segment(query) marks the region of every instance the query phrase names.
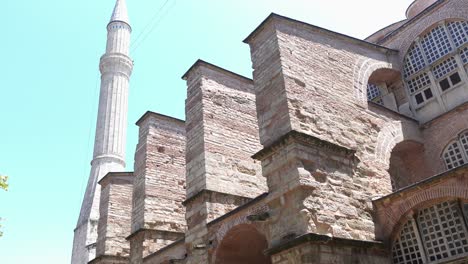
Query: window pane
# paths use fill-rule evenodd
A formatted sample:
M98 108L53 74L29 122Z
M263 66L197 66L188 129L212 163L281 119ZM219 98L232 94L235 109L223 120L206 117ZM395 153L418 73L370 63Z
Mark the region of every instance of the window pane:
M418 105L419 104L420 104L424 102L424 99L421 93L419 93L415 95L415 99Z
M464 64L467 64L468 62L468 47L464 47L460 52L460 55Z
M426 100L432 98L433 96L431 89L426 89L425 91L424 89L424 94L426 98Z
M468 23L465 21L454 21L456 22L451 22L447 24L447 27L454 42L457 47L459 47L468 42L468 36L466 30L468 27Z
M395 241L392 249L392 253L393 263L398 264L414 264L412 263L420 264L424 263L421 254L416 235L417 230L414 230L412 220L410 220L405 224L400 232L399 238Z
M448 74L457 68L457 64L454 58L452 57L435 66L433 69L434 76L438 79L439 79L446 76Z
M468 158L468 131L466 132L464 132L460 137L460 141L462 148Z
M439 83L442 90L443 91L444 91L450 88L450 84L448 80L446 79L444 79L439 82Z
M423 246L426 248L427 256L430 262L446 259L452 257L464 255L468 253L468 240L464 220L459 210L459 206L457 201L447 201L422 210L420 212L418 216L418 222Z
M461 82L461 79L458 73L458 72L455 73L450 76L450 79L452 83L452 85L455 85Z
M371 101L375 98L381 95L379 87L373 84L368 84L367 89L367 97L369 101Z
M457 141L452 143L451 143L444 152L443 156L447 169L452 169L459 166L464 164L465 162L459 145Z
M425 53L429 63L432 63L443 56L447 54L452 50L449 39L443 27L442 26L438 26L425 36L423 38L421 42L423 49L424 53Z
M424 68L425 64L421 50L418 45L413 45L408 52L405 61L404 73L404 77L407 78L417 72L423 68Z
M411 94L429 85L430 84L430 80L426 72L416 77L409 81L408 82L408 87Z

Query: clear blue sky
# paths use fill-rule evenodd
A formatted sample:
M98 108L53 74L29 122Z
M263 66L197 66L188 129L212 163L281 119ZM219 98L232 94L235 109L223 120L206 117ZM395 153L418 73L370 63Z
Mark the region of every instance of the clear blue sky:
M0 46L4 51L0 68L0 174L10 175L10 191L0 191L0 217L6 218L2 222L4 235L0 240L0 263L5 264L61 264L70 262L73 233L90 167L96 118L99 85L98 62L105 49L106 28L115 0L86 0L76 1L54 0L2 0L3 37ZM241 42L269 13L274 12L359 38L364 38L380 28L404 18L404 12L412 0L385 1L381 0L338 1L328 0L169 0L162 11L153 19L166 0L127 0L134 40L140 35L139 44L134 45L132 55L135 65L130 87L127 150L128 171L133 168L133 154L137 140L137 127L133 124L145 111L150 110L184 119L185 83L179 77L199 58L203 59L246 76L251 77L251 64L248 46Z

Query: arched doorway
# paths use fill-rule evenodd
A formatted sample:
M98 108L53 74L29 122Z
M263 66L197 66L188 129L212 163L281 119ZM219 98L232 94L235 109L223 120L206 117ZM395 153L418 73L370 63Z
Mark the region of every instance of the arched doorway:
M217 250L215 264L271 264L270 257L263 254L263 251L267 249L268 245L264 236L251 224L242 224L232 228L224 237L220 243Z

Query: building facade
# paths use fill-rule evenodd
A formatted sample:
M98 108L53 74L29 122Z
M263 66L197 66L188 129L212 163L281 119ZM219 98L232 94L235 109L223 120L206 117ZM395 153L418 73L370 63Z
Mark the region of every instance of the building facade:
M149 111L138 120L139 138L135 153L134 172L110 172L100 180L99 211L97 230L96 255L89 263L183 263L187 264L212 263L282 264L287 263L373 263L403 264L412 263L468 263L468 2L464 0L415 0L407 10L407 19L386 27L364 40L357 39L272 13L243 41L250 46L253 72L253 80L201 60L197 61L182 77L187 82L186 121Z

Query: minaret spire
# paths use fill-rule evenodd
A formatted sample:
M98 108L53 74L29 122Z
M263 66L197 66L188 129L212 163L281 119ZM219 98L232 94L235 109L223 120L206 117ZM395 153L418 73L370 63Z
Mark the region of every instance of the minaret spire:
M125 153L127 122L128 94L129 81L133 68L133 62L129 56L130 39L131 29L129 22L126 4L125 0L117 0L107 29L107 39L106 52L101 58L99 66L101 74L101 82L93 158L91 162L91 170L77 225L75 232L71 264L86 264L95 257L95 246L97 238L97 227L99 216L100 186L96 183L109 172L125 171Z
M130 24L129 21L127 8L126 1L124 0L117 0L115 5L114 10L111 17L110 22L119 21L124 22L128 24Z

